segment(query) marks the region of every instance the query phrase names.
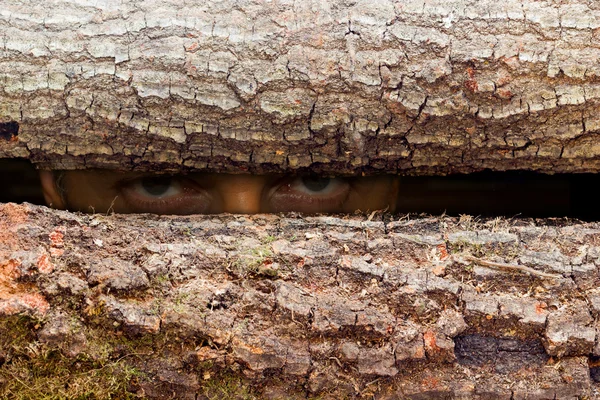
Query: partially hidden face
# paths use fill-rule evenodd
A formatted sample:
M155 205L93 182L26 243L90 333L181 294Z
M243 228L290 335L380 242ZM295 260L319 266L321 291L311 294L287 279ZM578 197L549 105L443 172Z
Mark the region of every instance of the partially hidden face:
M58 172L40 171L42 186L47 203L52 207L74 211L97 212L175 214L251 213L298 212L309 214L322 213L348 213L356 211L393 210L398 190L398 180L390 176L356 177L322 177L311 175L304 176L197 173L171 175L101 170L83 170Z

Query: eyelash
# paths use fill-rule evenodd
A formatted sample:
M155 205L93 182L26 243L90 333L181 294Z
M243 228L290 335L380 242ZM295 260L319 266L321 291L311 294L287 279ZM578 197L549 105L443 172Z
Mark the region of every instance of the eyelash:
M343 181L336 184L340 185L344 185L331 195L321 196L316 195L281 192L281 188L283 188L287 185L290 190L294 182L302 177L284 178L284 181L274 186L269 195L269 201L274 211L279 212L283 212L296 211L309 213L330 212L341 212L344 204L347 200L353 188L352 179L338 178L332 178ZM284 208L276 204L272 204L275 197L283 197L281 204L284 204ZM302 209L304 207L309 207L313 208L312 210Z
M139 184L145 178L153 176L149 175L123 181L117 183L117 190L128 204L137 210L135 212L142 212L161 214L180 214L205 213L210 205L210 201L206 198L208 195L206 191L196 187L197 185L192 181L183 177L175 176L170 177L181 187L181 194L169 196L164 198L144 199L142 195L135 193L135 186Z
M181 176L176 175L171 177L180 187L182 192L178 194L163 198L145 198L137 192L135 187L145 178L154 176L148 175L122 181L116 184L116 189L131 209L141 213L174 214L206 213L210 210L219 209L213 204L213 198L208 190L204 189L194 180ZM295 182L303 177L295 176L291 177L285 177L273 182L264 200L269 207L268 212L290 212L294 211L308 213L333 212L343 212L343 207L354 187L354 180L349 178L331 178L336 180L335 184L342 187L336 187L333 194L321 195L313 195L293 189Z

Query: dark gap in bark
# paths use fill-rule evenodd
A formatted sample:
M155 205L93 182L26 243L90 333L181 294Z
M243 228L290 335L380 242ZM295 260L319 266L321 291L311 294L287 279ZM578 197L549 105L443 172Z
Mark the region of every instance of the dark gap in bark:
M549 175L525 171L496 172L486 171L478 173L443 176L401 176L397 207L397 214L427 214L438 215L444 213L455 217L464 214L485 217L554 218L571 218L591 221L600 219L600 208L593 193L595 188L600 186L600 174L563 174ZM38 173L29 161L24 159L0 159L0 203L6 202L44 204Z
M507 373L517 371L525 365L530 367L534 366L542 366L547 363L548 357L542 344L539 340L526 340L507 338L497 338L488 336L476 335L465 335L455 338L455 355L459 364L472 367L480 367L487 366L491 367L498 373Z
M0 203L11 202L20 203L27 202L35 204L44 204L44 200L41 189L38 173L29 161L22 159L0 159Z
M561 218L565 217L586 220L600 220L600 212L594 193L595 187L600 186L600 175L592 174L563 174L549 175L525 171L497 172L486 171L478 173L448 176L401 177L401 182L397 213L420 213L437 214L446 213L453 216L464 214L486 217L502 216L507 217Z
M589 363L590 365L590 376L594 382L600 382L600 357L592 356Z
M14 121L12 121L8 122L0 123L0 138L6 140L10 140L18 136L19 126L18 122Z

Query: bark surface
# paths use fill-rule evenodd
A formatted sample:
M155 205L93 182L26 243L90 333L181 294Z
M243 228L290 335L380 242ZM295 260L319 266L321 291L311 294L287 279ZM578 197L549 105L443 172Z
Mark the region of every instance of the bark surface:
M0 157L26 157L45 168L105 167L123 169L157 169L206 168L214 170L288 171L306 168L341 173L384 171L416 174L518 169L552 172L600 171L599 114L600 4L586 0L553 0L277 1L72 0L68 1L3 0L0 15Z
M600 223L582 223L560 220L481 220L448 218L316 217L282 216L277 215L180 217L80 215L29 205L0 205L0 337L0 391L31 388L33 372L14 368L38 355L57 350L72 364L119 371L138 371L128 382L127 391L153 398L236 398L219 387L216 397L209 395L216 386L233 377L248 390L248 398L396 398L554 399L597 398L599 314ZM15 327L8 331L4 322L18 314L25 328L25 354L15 350ZM63 389L85 371L64 377ZM28 324L22 321L26 314L35 322ZM57 357L47 357L44 362L55 363Z

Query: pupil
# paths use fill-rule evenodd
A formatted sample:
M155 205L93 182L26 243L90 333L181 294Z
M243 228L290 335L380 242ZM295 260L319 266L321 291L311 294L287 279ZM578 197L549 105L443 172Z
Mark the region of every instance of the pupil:
M302 177L302 181L306 188L314 192L318 192L323 190L329 186L331 178L326 178L311 176L306 177Z
M141 184L144 190L149 194L155 196L160 196L165 194L169 189L171 185L172 177L152 177L150 178L142 178Z

